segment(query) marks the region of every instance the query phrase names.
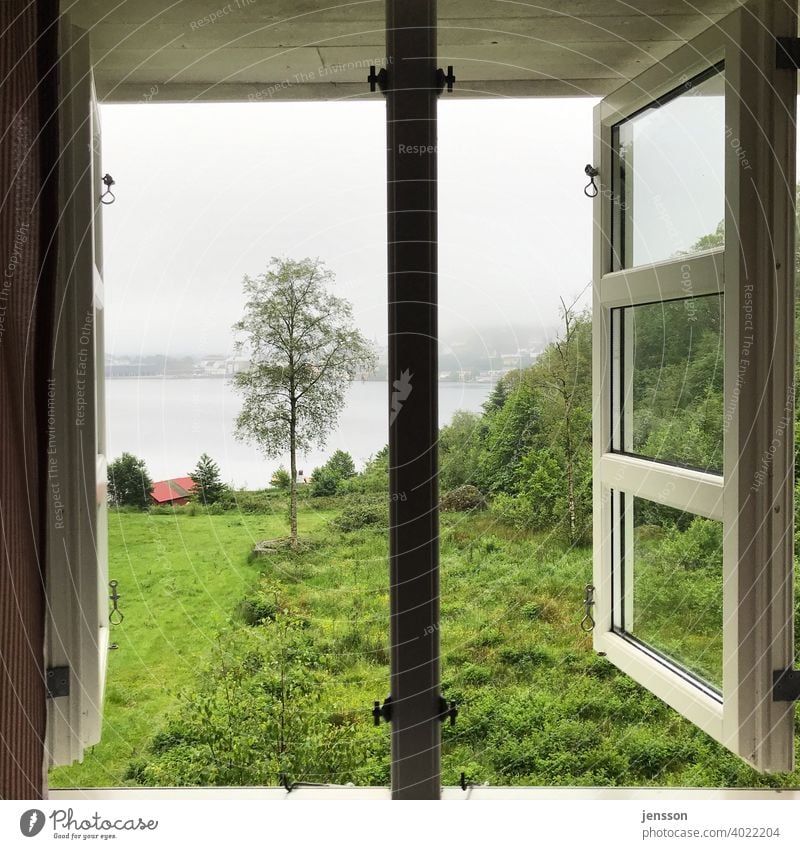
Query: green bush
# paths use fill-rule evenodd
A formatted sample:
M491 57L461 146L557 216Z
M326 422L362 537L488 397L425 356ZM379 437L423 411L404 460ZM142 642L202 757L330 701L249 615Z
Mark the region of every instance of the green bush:
M355 467L351 454L337 449L324 465L313 470L311 478L310 491L313 497L333 496L338 492L342 483L355 476Z
M258 591L246 597L239 603L237 613L244 623L250 626L260 625L266 621L274 621L280 611L279 603L275 594L263 591Z
M388 494L389 484L389 467L388 444L368 460L363 471L357 475L342 480L338 489L339 494L358 494L375 493Z
M356 502L345 507L341 514L331 521L331 525L340 531L351 532L371 527L379 527L386 528L388 524L388 506L365 502Z
M491 513L500 521L514 528L523 529L530 529L532 522L532 508L527 498L523 496L512 496L501 492L491 500Z
M260 490L256 491L234 490L229 490L217 504L220 510L250 514L275 514L285 509L288 504L288 498L285 492L280 490Z
M270 481L270 485L274 488L282 490L288 490L291 482L291 476L288 470L285 467L281 466L273 472Z
M522 605L520 612L524 618L531 620L536 620L541 618L545 608L545 605L541 602L531 601Z
M469 484L465 484L445 494L441 499L440 505L442 510L454 512L465 512L485 509L486 505L486 501L480 491L474 486Z
M718 573L722 569L722 528L720 523L700 517L695 517L684 532L676 528L670 529L659 550L660 557L667 568L673 568L680 566L687 570L715 568Z
M346 719L339 724L332 724L326 711L320 710L320 686L326 674L326 646L306 622L281 614L269 626L271 639L265 641L256 629L239 630L227 636L193 692L182 699L181 706L151 743L148 762L131 764L126 775L141 784L159 786L220 785L277 785L285 775L289 781L315 781L321 776L334 783L359 782L361 769L375 770L367 740L374 734L369 724ZM385 745L377 751L385 759Z

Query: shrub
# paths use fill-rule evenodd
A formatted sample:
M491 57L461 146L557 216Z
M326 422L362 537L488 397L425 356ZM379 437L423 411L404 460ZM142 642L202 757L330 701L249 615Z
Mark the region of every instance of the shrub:
M244 623L250 626L259 625L266 621L274 621L280 610L275 594L270 594L263 591L258 591L246 597L239 603L237 613Z
M474 486L465 484L445 494L441 500L441 509L445 511L462 512L485 509L486 505L485 499L479 490Z
M662 544L659 551L664 563L674 567L679 564L686 570L714 567L720 572L722 565L722 533L720 523L700 517L694 517L686 531L671 529L667 538Z
M460 671L460 676L464 683L474 686L486 686L492 681L495 671L486 666L472 663L466 663Z
M317 780L322 775L335 784L359 778L359 768L375 768L374 759L365 756L365 739L373 734L367 723L332 725L325 710L320 710L319 689L326 676L324 643L303 621L281 613L270 626L271 640L250 629L239 629L225 636L193 691L182 697L179 708L152 742L145 765L132 764L127 773L129 779L145 785L276 785L284 773L291 781Z
M529 529L532 523L532 511L531 506L527 498L520 496L512 496L502 493L492 499L491 508L491 513L504 523L518 529Z
M339 531L350 532L369 527L388 527L388 512L386 507L363 502L357 502L346 507L339 516L331 520L331 524Z
M288 502L284 491L266 490L253 491L231 490L214 506L223 511L230 511L248 514L273 514L283 509Z
M289 488L291 480L290 474L285 467L281 466L274 471L270 480L270 485L274 488L285 490Z
M355 476L355 467L351 454L337 449L324 465L312 471L310 491L312 496L318 497L335 495L340 489L342 482Z
M368 460L363 471L359 474L342 480L338 489L338 493L388 493L389 472L388 467L388 444Z
M536 601L531 601L522 605L520 612L524 618L531 620L536 620L542 617L542 614L544 610L544 603Z
M145 510L150 504L150 494L153 487L153 483L146 468L145 461L125 451L120 457L112 461L108 467L108 500L111 505L118 506L136 507Z

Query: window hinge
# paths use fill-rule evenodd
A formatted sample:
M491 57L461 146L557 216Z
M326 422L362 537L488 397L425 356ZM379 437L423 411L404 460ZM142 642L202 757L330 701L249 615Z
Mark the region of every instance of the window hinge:
M382 718L388 723L391 721L391 712L392 699L389 695L384 701L382 705L379 701L375 701L372 711L371 711L375 726L379 726Z
M375 65L371 65L369 74L367 78L371 92L378 90L385 92L388 86L388 72L385 68L381 68L378 72Z
M442 68L436 70L436 86L438 94L442 94L446 88L447 92L452 93L456 79L454 72L453 65L448 65L446 73Z
M449 717L450 724L451 726L455 725L457 714L458 716L458 711L456 702L452 700L448 702L445 698L440 697L440 706L439 719L443 724Z
M791 702L800 700L800 670L790 669L773 672L773 701L784 702Z
M781 69L800 70L800 38L796 37L780 37L776 39L776 68Z
M57 667L47 668L46 675L47 699L53 699L70 695L70 666Z

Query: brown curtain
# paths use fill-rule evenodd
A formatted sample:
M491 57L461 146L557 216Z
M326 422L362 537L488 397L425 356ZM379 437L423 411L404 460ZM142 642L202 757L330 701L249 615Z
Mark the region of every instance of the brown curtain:
M55 270L55 227L57 216L57 48L58 2L7 0L0 3L0 799L40 798L45 790L43 766L46 699L43 668L44 608L43 564L46 487L47 378L52 348L51 320Z

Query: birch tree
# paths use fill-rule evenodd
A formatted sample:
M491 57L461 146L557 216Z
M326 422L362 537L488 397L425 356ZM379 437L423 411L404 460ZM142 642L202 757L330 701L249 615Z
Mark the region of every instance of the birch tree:
M249 368L233 377L234 387L242 397L243 407L236 421L236 436L256 445L266 458L274 458L288 451L290 459L290 535L293 546L297 541L297 453L323 446L328 435L335 426L344 404L346 390L351 380L374 369L375 355L369 342L354 325L351 304L330 291L336 277L320 260L307 258L299 260L273 258L264 273L254 277L244 276L243 287L247 298L243 318L234 325L237 350L249 356Z

